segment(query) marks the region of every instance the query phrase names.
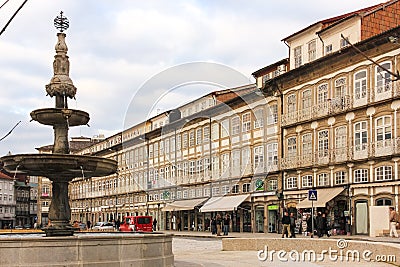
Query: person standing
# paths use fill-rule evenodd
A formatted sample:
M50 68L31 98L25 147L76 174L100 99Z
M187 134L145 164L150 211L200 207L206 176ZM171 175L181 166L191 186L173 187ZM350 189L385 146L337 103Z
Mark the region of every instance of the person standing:
M177 222L178 231L181 231L181 220L179 216L178 216L176 220Z
M230 218L228 214L225 214L225 216L223 222L223 229L224 235L228 235L229 230Z
M91 222L89 219L86 224L87 225L87 229L90 230L91 228Z
M282 223L283 227L282 232L282 238L284 238L285 234L287 239L288 237L289 232L290 234L290 218L287 211L285 211L283 216L282 219Z
M157 229L157 220L155 217L152 224L153 226L153 231L156 231Z
M321 212L318 212L316 219L317 236L320 237L324 236L323 235L324 229L324 224L322 214Z
M218 213L216 217L216 222L217 232L217 236L220 236L221 234L221 229L222 219L220 214Z
M212 235L216 234L217 233L216 218L214 217L212 217L211 222L211 229Z
M398 215L394 209L394 207L389 207L389 215L390 231L389 233L390 237L399 237L396 228L396 227L399 217L398 219Z
M291 232L289 233L291 233L290 238L295 238L295 233L296 223L296 219L294 215L295 214L291 212L290 215L290 228Z

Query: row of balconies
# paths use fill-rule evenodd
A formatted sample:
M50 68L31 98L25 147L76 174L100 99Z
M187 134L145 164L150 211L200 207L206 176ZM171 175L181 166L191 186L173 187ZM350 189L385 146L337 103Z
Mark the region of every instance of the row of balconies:
M359 145L334 149L330 149L318 151L311 153L306 153L296 156L289 156L281 160L281 169L291 169L314 166L321 165L339 164L345 162L393 155L400 153L400 138L386 140L378 141L371 143L364 143Z
M344 112L349 111L354 108L360 106L366 105L374 102L391 99L400 96L400 85L397 81L396 83L390 83L385 85L385 89L380 93L375 93L376 88L373 90L367 90L366 95L358 96L356 100L355 96L349 96L349 95L332 98L325 102L301 109L282 115L281 121L283 126L287 126L298 123L310 120L314 120L325 116L338 114Z

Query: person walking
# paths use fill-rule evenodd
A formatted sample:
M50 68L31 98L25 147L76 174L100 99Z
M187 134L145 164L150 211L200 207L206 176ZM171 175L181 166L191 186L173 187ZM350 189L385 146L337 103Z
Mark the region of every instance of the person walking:
M394 237L398 238L399 237L397 232L396 227L398 220L399 220L398 215L394 209L394 207L389 207L389 215L390 231L389 233L390 237Z
M178 231L181 231L181 220L179 216L177 218L177 223Z
M225 216L223 220L223 229L224 235L228 235L229 229L230 218L228 214L225 214Z
M291 233L290 238L295 238L295 233L296 223L296 219L293 212L291 212L290 215L290 228L291 232L289 233Z
M284 238L285 234L287 239L290 232L290 218L287 211L285 211L283 216L282 219L282 223L283 227L282 232L282 238Z

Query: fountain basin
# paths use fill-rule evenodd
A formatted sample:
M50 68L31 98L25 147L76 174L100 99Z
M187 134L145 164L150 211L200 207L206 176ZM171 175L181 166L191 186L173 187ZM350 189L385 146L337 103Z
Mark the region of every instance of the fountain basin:
M42 124L47 125L51 125L51 126L66 122L68 118L68 126L78 126L87 124L89 122L90 118L88 113L80 110L69 109L55 108L43 108L45 109L40 109L32 111L30 115L33 120L37 121Z
M17 172L20 173L25 173L32 176L41 176L50 178L54 178L66 180L71 180L76 177L82 177L82 173L85 178L105 176L115 173L117 169L117 161L99 157L65 154L21 154L17 155L5 156L0 159L4 164L3 168L11 173Z
M111 267L116 266L136 266L140 267L155 266L174 266L174 257L172 251L172 235L165 234L111 233L89 233L66 237L49 237L44 239L39 235L21 235L15 236L9 235L0 237L0 266L19 266L23 267L40 266L83 266L88 267L107 266Z

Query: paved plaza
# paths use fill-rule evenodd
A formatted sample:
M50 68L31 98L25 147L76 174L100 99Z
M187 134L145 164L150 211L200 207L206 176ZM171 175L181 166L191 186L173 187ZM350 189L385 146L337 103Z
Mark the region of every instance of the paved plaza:
M311 262L307 261L292 262L294 261L281 262L277 259L264 261L258 260L258 251L222 251L222 238L236 238L240 237L245 238L263 237L280 238L279 234L265 234L243 233L232 233L227 237L216 237L207 232L179 232L165 231L174 234L173 243L173 251L175 259L175 267L222 266L248 267L253 266L378 266L396 266L388 263L357 261L351 259L339 258L335 261L331 261L327 256L324 261ZM400 239L396 239L387 237L379 237L375 238L355 236L347 237L346 235L346 239L351 239L364 240L372 242L390 242L394 243L400 247ZM332 238L343 238L343 236L336 236ZM297 238L310 238L308 237L300 236Z

